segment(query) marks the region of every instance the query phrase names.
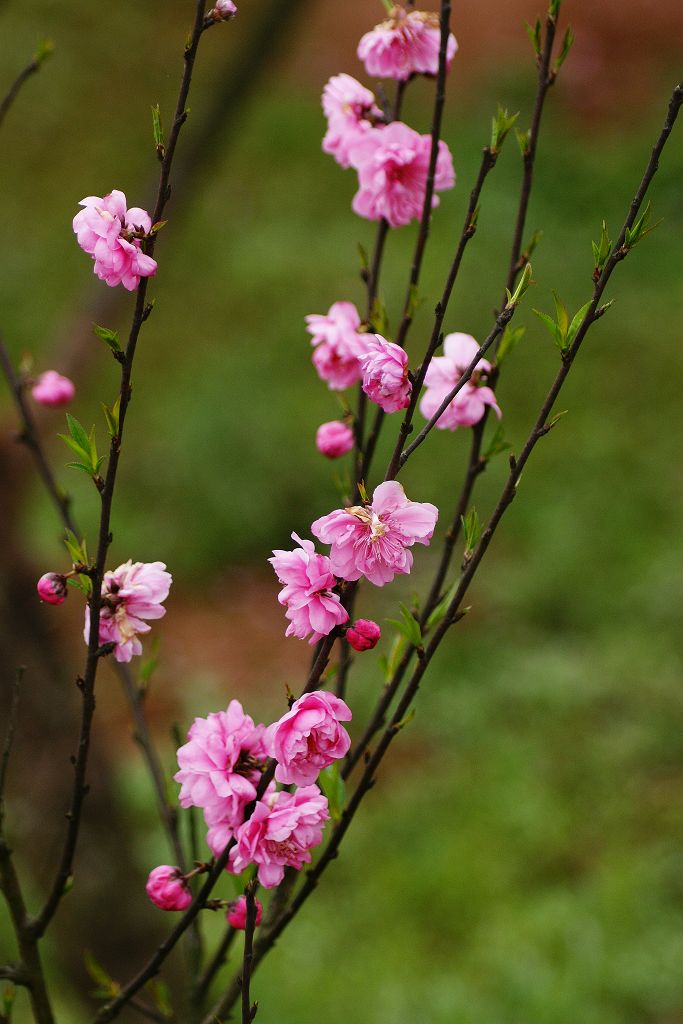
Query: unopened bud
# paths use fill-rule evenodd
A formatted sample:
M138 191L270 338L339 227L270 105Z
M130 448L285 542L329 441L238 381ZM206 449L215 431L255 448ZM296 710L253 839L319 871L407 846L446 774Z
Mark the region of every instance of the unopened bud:
M53 573L45 573L39 580L37 584L37 591L41 600L46 603L58 605L64 602L67 596L67 583L66 578L63 574Z
M192 893L183 875L178 867L167 865L160 865L150 872L146 886L147 895L153 904L164 911L184 911L192 902Z
M216 0L215 5L207 16L216 22L229 20L235 16L237 12L237 8L235 4L232 0Z
M362 652L374 648L377 644L381 636L381 631L379 625L371 620L359 619L346 631L346 638L351 647L358 652Z
M70 403L75 396L75 386L71 380L53 370L49 370L39 376L31 390L33 399L40 404L49 407L58 407Z
M246 926L247 900L245 896L241 895L236 901L231 902L228 906L228 911L226 915L226 919L233 929L240 930L245 930ZM262 905L259 900L255 900L256 912L255 925L257 926L261 924L263 910Z

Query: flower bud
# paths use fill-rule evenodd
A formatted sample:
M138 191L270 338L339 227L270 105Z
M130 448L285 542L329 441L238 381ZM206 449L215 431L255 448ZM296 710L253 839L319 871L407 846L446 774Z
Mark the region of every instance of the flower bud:
M42 405L50 407L58 407L69 403L75 395L75 386L71 380L53 370L49 370L39 376L31 390L32 395L35 401Z
M37 584L37 591L41 600L46 603L58 605L64 602L67 596L67 583L66 578L63 574L55 573L45 573L39 580Z
M192 902L192 893L183 875L178 867L167 865L160 865L150 872L146 886L146 891L149 898L154 905L163 910L170 911L184 911Z
M359 619L346 631L346 638L351 647L358 652L362 652L374 648L377 644L381 636L381 631L379 625L371 620Z
M340 458L351 450L354 445L354 435L349 426L342 421L333 421L322 424L318 429L316 435L316 445L320 453L331 459Z
M233 0L216 0L216 3L208 15L214 22L218 22L228 20L235 16L237 12L237 8Z
M240 930L246 930L246 925L247 903L245 895L241 895L236 901L231 902L228 906L228 911L226 915L226 919L233 929ZM255 900L256 912L255 925L257 926L261 924L263 910L262 905L259 900Z

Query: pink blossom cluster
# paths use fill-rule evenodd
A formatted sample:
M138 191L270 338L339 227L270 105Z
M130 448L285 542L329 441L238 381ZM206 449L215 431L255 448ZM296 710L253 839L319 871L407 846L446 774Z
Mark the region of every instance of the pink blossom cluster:
M137 635L148 633L151 628L146 620L154 620L163 617L165 613L163 603L168 596L172 580L171 574L166 571L166 565L161 562L143 563L129 560L116 569L105 573L101 589L102 603L99 622L99 645L113 643L114 658L119 662L129 662L133 656L142 654L142 646ZM84 637L87 644L90 636L90 609L86 606Z
M359 188L353 200L353 210L369 220L385 220L392 228L401 227L422 216L432 144L431 135L421 135L403 122L391 122L377 105L374 94L349 74L338 74L329 80L323 91L322 106L329 126L323 140L323 150L332 155L342 168L352 167L358 172ZM441 33L438 16L429 12L407 10L398 3L391 10L387 19L362 37L358 47L358 56L371 76L405 81L417 74L433 76L438 72ZM447 145L441 140L438 150L434 186L434 193L453 188L455 181L452 158ZM448 34L446 64L449 70L457 49L455 36ZM432 206L438 205L438 196L433 194Z
M461 333L451 333L444 339L444 355L432 358L425 376L425 392L420 402L420 412L428 421L434 416L447 396L457 384L477 354L480 346L472 336ZM500 419L501 414L493 390L481 383L481 376L490 373L491 364L483 358L477 362L472 376L451 401L436 422L436 428L454 430L462 426L473 426L481 420L489 405Z
M155 275L157 268L155 260L142 251L142 242L152 229L151 218L147 212L139 208L128 208L125 194L118 190L114 190L104 197L89 196L79 203L83 208L73 219L73 227L80 247L94 259L94 273L110 287L121 284L131 292L138 287L141 278Z

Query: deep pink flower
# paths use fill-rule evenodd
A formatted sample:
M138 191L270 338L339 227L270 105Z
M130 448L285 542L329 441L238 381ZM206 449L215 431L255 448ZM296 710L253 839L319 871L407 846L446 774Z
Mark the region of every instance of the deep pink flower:
M461 333L452 333L444 339L444 356L434 357L429 365L425 378L425 392L420 402L420 412L428 421L434 416L443 401L456 385L478 352L480 346L472 336ZM491 388L479 385L478 379L481 374L490 372L491 364L485 359L480 359L476 364L473 376L457 394L436 423L436 428L454 430L462 426L472 426L480 421L487 406L491 406L500 419L501 412L496 402L495 395Z
M68 591L66 577L62 574L50 572L40 577L37 584L37 591L42 602L54 605L58 605L64 602L66 599Z
M354 434L350 427L342 421L332 421L321 424L316 433L316 445L319 452L330 459L337 459L348 453L354 446Z
M332 155L341 167L346 168L350 167L349 154L350 147L367 132L372 130L375 123L382 118L382 111L376 106L374 94L355 79L347 74L340 74L329 79L323 91L322 100L323 111L328 120L328 129L322 144L323 151Z
M291 551L277 549L269 560L280 582L285 585L278 595L278 602L287 607L286 616L290 623L285 635L305 639L312 634L308 643L313 644L337 627L348 621L348 613L341 604L339 596L332 591L337 582L330 568L330 559L325 555L315 553L314 544L308 540L302 540L293 532L292 537L301 546Z
M371 505L338 509L314 522L311 527L312 533L324 543L331 544L330 564L336 576L353 582L363 576L379 587L391 581L396 574L407 574L411 572L413 558L409 548L417 542L428 546L438 517L438 510L433 504L410 501L397 481L386 481L375 488Z
M239 786L234 789L231 797L210 803L203 808L204 819L207 826L206 843L214 856L219 858L244 821L246 805L254 799L260 771L252 776L253 792L247 799L245 795L246 790L240 790ZM276 784L272 781L268 786L262 799L267 801L276 791ZM265 765L265 760L261 760L259 766ZM265 731L265 727L261 726L259 728Z
M255 798L262 767L267 755L264 739L265 727L254 723L237 700L232 700L225 712L211 713L205 718L196 717L188 733L188 743L179 748L177 755L180 770L174 776L175 781L181 784L179 802L182 807L194 806L203 808L207 825L214 830L213 839L208 845L221 851L242 820L245 805Z
M140 208L127 209L125 193L114 189L109 195L102 197L89 196L79 203L84 207L73 219L73 226L79 245L95 260L94 271L99 278L112 287L122 283L129 292L137 288L141 277L153 276L157 269L157 262L142 251L142 238L150 232L152 225L150 215Z
M226 919L233 929L240 930L246 930L247 903L246 896L242 895L235 901L233 901L229 904ZM255 921L255 926L259 926L262 920L263 909L260 901L255 899L256 916Z
M386 126L365 134L350 150L350 162L359 172L359 189L353 200L353 210L361 216L373 220L385 218L392 227L399 227L422 217L431 147L431 136L419 134L402 122L394 122ZM435 177L435 192L452 188L455 182L452 158L447 144L440 140ZM432 200L432 207L438 205L439 199L435 193Z
M265 888L272 888L281 883L286 865L298 869L311 861L310 849L321 843L324 823L329 819L328 802L316 785L296 789L293 794L283 790L273 794L266 800L258 801L251 817L238 830L237 843L229 853L229 871L239 875L251 864L258 864L258 879Z
M279 783L305 786L315 781L322 770L346 754L350 746L350 738L346 730L339 722L351 721L352 713L344 701L332 694L324 691L315 691L304 695L294 702L289 712L267 729L267 741L270 753L278 762L275 772L275 778Z
M166 865L160 865L150 872L146 886L146 891L149 898L158 908L167 911L181 911L187 909L192 902L192 893L179 868L174 866Z
M103 601L100 613L99 632L99 644L115 643L114 656L118 662L129 662L133 655L140 655L143 649L137 635L149 632L151 628L145 620L154 620L165 616L165 609L162 604L168 596L172 578L163 562L143 563L129 560L114 570L105 573L101 590ZM86 606L84 638L89 643L90 621L90 607Z
M31 388L31 392L33 399L44 406L57 407L67 404L72 400L75 394L75 386L70 379L53 370L49 370L40 375Z
M358 652L363 652L367 650L372 649L376 646L381 637L381 631L379 625L375 622L371 620L359 619L346 631L346 639L352 648Z
M306 316L307 330L312 336L312 345L316 347L313 356L313 362L319 375L332 390L344 390L360 379L361 373L358 357L365 349L364 335L358 332L361 322L358 312L354 304L349 302L335 302L326 315L313 314Z
M367 351L358 358L362 369L362 388L369 398L388 413L403 409L409 405L412 388L408 375L408 356L402 348L378 335L367 335Z
M440 28L438 15L432 12L408 11L396 4L387 19L361 38L357 52L369 75L384 78L406 80L414 73L437 75L440 44ZM448 39L446 55L447 65L449 70L458 47L452 32Z

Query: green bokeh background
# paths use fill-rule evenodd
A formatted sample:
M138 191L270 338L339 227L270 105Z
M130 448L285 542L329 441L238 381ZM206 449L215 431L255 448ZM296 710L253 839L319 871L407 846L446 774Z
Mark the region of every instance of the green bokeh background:
M378 1024L678 1024L683 1018L681 577L681 319L681 131L667 151L651 197L658 228L618 270L608 293L617 303L591 333L558 407L570 412L537 450L469 598L473 610L443 646L419 698L416 718L392 750L384 775L359 814L342 856L254 981L263 1024L341 1024L351 1019ZM333 469L314 452L314 428L339 413L336 401L314 377L302 317L345 298L363 305L356 244L371 245L374 228L349 213L354 180L320 152L319 91L304 80L272 74L240 113L230 138L217 138L210 163L175 224L172 203L159 246L154 310L140 348L115 520L114 560L164 558L173 569L176 592L213 608L227 569L237 566L261 580L266 555L337 502ZM2 13L2 80L9 80L42 32L57 41L56 56L27 88L4 128L0 173L5 245L0 291L1 325L14 354L47 351L74 309L87 316L100 284L87 289L90 265L69 231L78 198L120 187L137 206L142 183L155 173L148 106L158 100L170 112L187 4L153 4L79 5L70 1ZM589 128L572 116L570 94L560 83L550 101L528 224L545 232L533 261L536 284L518 315L528 334L507 365L498 390L508 440L518 450L558 364L558 355L530 308L552 309L552 287L576 310L591 295L591 245L603 216L616 236L660 125L673 76L662 68L660 96L632 117ZM451 86L444 134L454 154L459 186L441 200L421 284L422 305L407 348L417 363L498 99L529 122L533 69L501 66L468 93ZM467 254L445 326L485 337L502 290L519 179L519 155L513 138L486 186L477 234ZM402 480L410 497L436 502L446 521L456 493L452 476L468 455L466 432L433 435ZM281 684L239 688L199 665L176 686L185 721L238 697L266 722L280 714ZM136 857L141 875L166 855L138 761L129 747L115 763L120 804L138 826ZM115 366L95 340L73 411L89 424L116 392ZM191 103L189 137L239 30L239 22L207 38ZM382 288L393 325L398 318L415 231L410 228L391 234ZM90 1019L56 939L47 955L61 1021ZM57 559L54 517L37 489L25 516L37 566ZM436 553L419 551L415 578L361 601L362 611L392 617L398 599L425 582ZM359 721L382 683L375 654L365 657L349 696ZM501 456L480 481L475 504L484 518L506 476ZM418 82L407 105L410 122L427 131L429 88ZM85 480L68 480L82 520L94 522L96 503ZM149 949L152 908L140 906L140 960ZM109 325L124 330L131 313L125 304ZM98 935L82 935L82 946L98 951ZM65 909L58 927L79 928ZM29 1021L22 994L15 1020ZM163 628L173 631L173 602ZM331 46L329 74L339 71Z

